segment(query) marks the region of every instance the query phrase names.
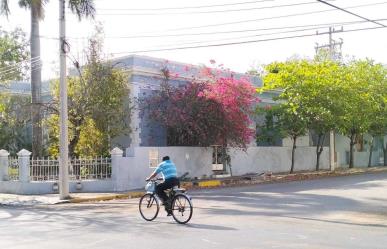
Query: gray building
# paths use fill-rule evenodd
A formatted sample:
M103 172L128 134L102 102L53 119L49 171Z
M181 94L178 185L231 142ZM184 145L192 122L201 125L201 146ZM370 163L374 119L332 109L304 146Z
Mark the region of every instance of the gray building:
M186 84L194 78L199 79L204 76L200 73L202 67L194 65L162 59L144 56L133 55L113 60L113 64L123 68L129 73L129 85L131 89L131 99L140 99L150 95L154 91L158 90L161 84L165 78L161 70L167 68L171 76L170 83L176 86ZM167 146L166 132L164 128L155 124L150 123L148 119L141 115L136 107L133 113L131 126L133 131L130 138L122 137L115 140L115 142L123 147L154 146ZM221 74L228 76L232 75L234 78L249 77L253 85L257 87L263 86L260 78L239 73L233 73L225 71ZM272 100L268 99L269 103Z

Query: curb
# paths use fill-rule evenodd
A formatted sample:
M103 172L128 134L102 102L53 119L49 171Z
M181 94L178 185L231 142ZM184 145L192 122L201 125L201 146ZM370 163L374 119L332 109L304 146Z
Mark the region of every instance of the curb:
M256 176L258 175L250 175L220 179L201 180L190 182L181 182L181 187L188 189L203 189L227 187L233 187L253 185L261 184L280 183L318 179L330 177L338 177L363 174L369 174L387 172L387 167L376 167L370 168L361 169L357 168L353 169L344 169L340 168L333 171L305 172L299 172L292 174L279 174ZM146 191L138 191L136 192L129 192L121 194L115 194L103 196L91 197L75 197L69 200L57 203L57 204L68 203L80 203L98 201L104 201L118 199L128 199L141 197Z
M121 194L116 194L104 196L92 197L75 197L68 200L67 203L79 203L97 201L104 201L118 199L126 199L137 198L141 197L144 193L145 192L127 192L129 193ZM57 203L60 204L62 203Z

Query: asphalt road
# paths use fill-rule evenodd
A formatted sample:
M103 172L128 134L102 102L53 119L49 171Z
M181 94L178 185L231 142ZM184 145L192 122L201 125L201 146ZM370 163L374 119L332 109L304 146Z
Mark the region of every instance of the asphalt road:
M23 207L0 207L0 248L39 248L72 249L91 248L95 249L118 248L172 249L215 248L227 249L278 248L314 249L318 248L335 249L339 248L364 249L370 248L383 249L387 248L387 173L331 178L300 182L260 185L238 188L229 188L191 192L194 205L194 216L188 225L179 225L163 212L153 223L142 220L137 208L138 199L109 201L94 203Z

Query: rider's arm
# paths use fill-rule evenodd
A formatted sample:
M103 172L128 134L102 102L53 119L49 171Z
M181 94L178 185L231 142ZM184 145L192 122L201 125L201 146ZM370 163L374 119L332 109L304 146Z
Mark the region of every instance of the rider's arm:
M161 167L162 163L160 163L152 174L147 178L146 177L146 181L148 181L155 177L156 175L157 177L157 174L161 172Z
M151 180L153 178L157 175L156 171L155 171L145 180L147 181Z

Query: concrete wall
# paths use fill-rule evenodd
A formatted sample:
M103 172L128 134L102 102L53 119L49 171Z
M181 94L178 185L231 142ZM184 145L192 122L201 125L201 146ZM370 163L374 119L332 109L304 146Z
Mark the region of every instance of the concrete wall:
M53 190L53 186L55 182L50 181L42 182L31 182L9 181L0 181L0 193L21 194L51 194L58 193L58 191ZM110 180L94 180L88 181L82 181L82 189L78 190L76 188L76 182L69 181L69 191L73 193L82 192L109 192L113 191L113 182Z
M135 147L133 157L123 157L119 160L122 169L119 174L121 179L120 184L115 190L120 191L128 189L142 188L146 182L144 180L154 169L149 167L149 151L154 150L158 151L160 162L162 156L169 155L177 166L179 176L189 171L189 177L201 177L204 175L209 176L213 174L212 167L212 148L192 147ZM233 175L241 175L249 173L259 173L269 171L274 173L283 172L287 172L290 170L291 156L291 147L250 147L245 151L234 149L230 150ZM315 170L316 160L315 147L300 147L296 149L295 162L295 171L310 170ZM329 149L325 147L320 160L320 169L329 169ZM128 179L125 183L123 179Z
M349 158L350 142L349 138L341 135L336 134L335 143L336 150L337 156L337 161L338 167L344 167L348 166L349 162ZM363 150L359 151L359 147L355 145L354 152L354 167L367 167L369 158L369 144L363 144ZM383 164L383 151L380 144L375 142L371 163L372 166L377 166ZM366 141L370 141L370 135L366 135L362 138Z
M70 182L70 192L98 192L125 191L135 189L143 188L145 184L145 180L155 169L150 167L150 152L155 153L158 158L155 163L156 166L164 155L169 155L177 167L179 177L188 171L191 178L213 175L212 166L212 148L192 147L134 147L129 156L124 157L123 153L120 149L116 148L112 151L112 179L89 181L82 181L82 190L76 190L76 182ZM230 152L233 175L243 175L249 173L259 173L270 171L274 173L283 172L287 172L290 170L291 156L291 147L250 147L245 151L231 148ZM55 193L52 187L55 182L29 182L28 177L23 181L0 181L0 192L5 193L28 194L38 194ZM308 170L314 170L316 160L315 147L297 147L295 157L295 171ZM321 156L320 169L329 169L329 149L325 147ZM23 167L24 171L30 169Z
M307 136L302 136L298 137L296 142L296 146L303 146L303 147L311 145L310 144L310 139L309 135L305 135ZM293 146L293 142L291 138L284 138L282 141L282 145L285 147L291 147Z
M150 168L149 163L149 151L158 151L159 157L159 162L161 162L161 158L166 155L169 155L173 161L177 166L178 175L180 176L186 172L189 172L189 177L200 177L204 175L210 176L213 173L211 168L212 162L212 152L211 148L191 147L135 147L133 157L124 157L119 160L121 169L119 174L122 180L127 179L125 182L121 182L117 187L116 190L121 191L128 189L142 188L145 184L145 178L149 176L153 172L154 168Z
M289 172L291 164L291 147L251 147L245 152L238 150L231 150L231 158L232 170L234 175L242 175L248 173L258 173L270 171L274 173L285 172ZM310 170L315 170L316 158L315 147L297 147L295 155L295 171ZM320 158L320 169L329 169L329 148L325 147Z

